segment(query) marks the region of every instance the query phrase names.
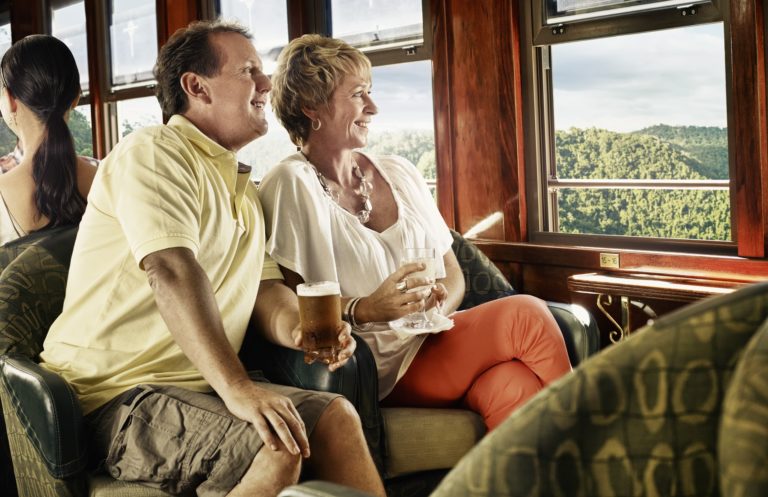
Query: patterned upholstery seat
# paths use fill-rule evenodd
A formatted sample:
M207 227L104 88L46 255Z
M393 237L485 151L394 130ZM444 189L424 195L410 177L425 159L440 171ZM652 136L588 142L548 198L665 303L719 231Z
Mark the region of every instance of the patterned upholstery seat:
M700 302L668 315L624 341L584 362L576 371L551 385L508 419L489 436L482 440L442 481L431 497L582 496L622 496L718 496L763 497L768 493L768 283L760 283L727 295ZM321 482L314 482L283 491L281 497L362 496L359 492Z

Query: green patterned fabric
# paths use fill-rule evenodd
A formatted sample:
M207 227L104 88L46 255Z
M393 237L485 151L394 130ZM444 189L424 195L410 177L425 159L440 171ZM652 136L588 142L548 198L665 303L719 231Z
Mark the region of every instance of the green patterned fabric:
M718 477L717 435L723 399L736 364L745 346L768 316L768 283L760 283L727 295L698 303L660 319L652 326L637 332L629 339L590 358L574 371L541 392L482 441L455 467L432 495L436 497L499 496L569 496L624 497L655 496L720 496ZM765 471L765 459L759 462ZM764 457L765 441L761 440Z
M49 327L61 311L63 303L68 267L77 227L66 227L36 233L0 247L0 355L16 353L36 359L42 349L42 344Z
M475 245L466 239L456 231L450 230L453 237L452 249L458 261L465 279L466 290L464 298L458 310L467 309L506 296L513 295L517 293L503 274L493 262Z
M724 403L724 409L719 437L720 488L723 496L758 497L768 496L768 323L766 323L748 344L733 376Z

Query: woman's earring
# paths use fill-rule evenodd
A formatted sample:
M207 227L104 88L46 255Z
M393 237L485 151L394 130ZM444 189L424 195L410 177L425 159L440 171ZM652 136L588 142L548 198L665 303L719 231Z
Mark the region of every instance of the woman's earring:
M311 123L311 126L314 131L317 131L321 128L322 124L319 118L316 120L313 119ZM317 122L317 126L315 126L315 122Z

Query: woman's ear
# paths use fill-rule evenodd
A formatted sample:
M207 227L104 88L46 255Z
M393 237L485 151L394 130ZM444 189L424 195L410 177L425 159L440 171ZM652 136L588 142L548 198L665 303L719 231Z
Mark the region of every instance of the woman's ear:
M205 78L193 72L185 72L180 79L181 88L188 95L190 102L193 100L199 100L205 103L210 103L211 101L208 84Z
M18 105L16 99L13 95L11 91L8 87L4 87L0 93L0 98L7 100L8 106L11 113L16 113Z
M317 117L318 113L317 110L308 108L306 107L302 107L302 112L310 121L314 121Z

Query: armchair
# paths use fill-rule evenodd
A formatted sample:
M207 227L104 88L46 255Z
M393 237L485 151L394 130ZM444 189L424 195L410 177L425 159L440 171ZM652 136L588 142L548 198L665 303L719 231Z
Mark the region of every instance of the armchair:
M768 283L759 283L729 294L709 299L672 313L584 363L573 373L550 385L478 444L441 482L430 497L581 496L702 496L733 495L752 497L768 495L768 321ZM310 482L284 490L280 497L363 497L362 493L324 482Z
M343 369L331 374L321 364L305 365L302 353L269 344L258 338L258 333L249 333L240 355L246 365L263 369L267 377L276 382L293 385L302 388L342 393L357 407L372 454L383 477L389 496L414 495L427 495L440 480L485 434L485 427L479 415L464 409L380 408L377 401L378 391L375 361L365 342L359 339L356 354ZM452 248L465 275L466 293L460 309L466 309L497 298L517 293L498 268L472 243L454 231ZM563 333L571 362L574 367L599 349L599 332L592 316L582 307L563 303L547 302Z

